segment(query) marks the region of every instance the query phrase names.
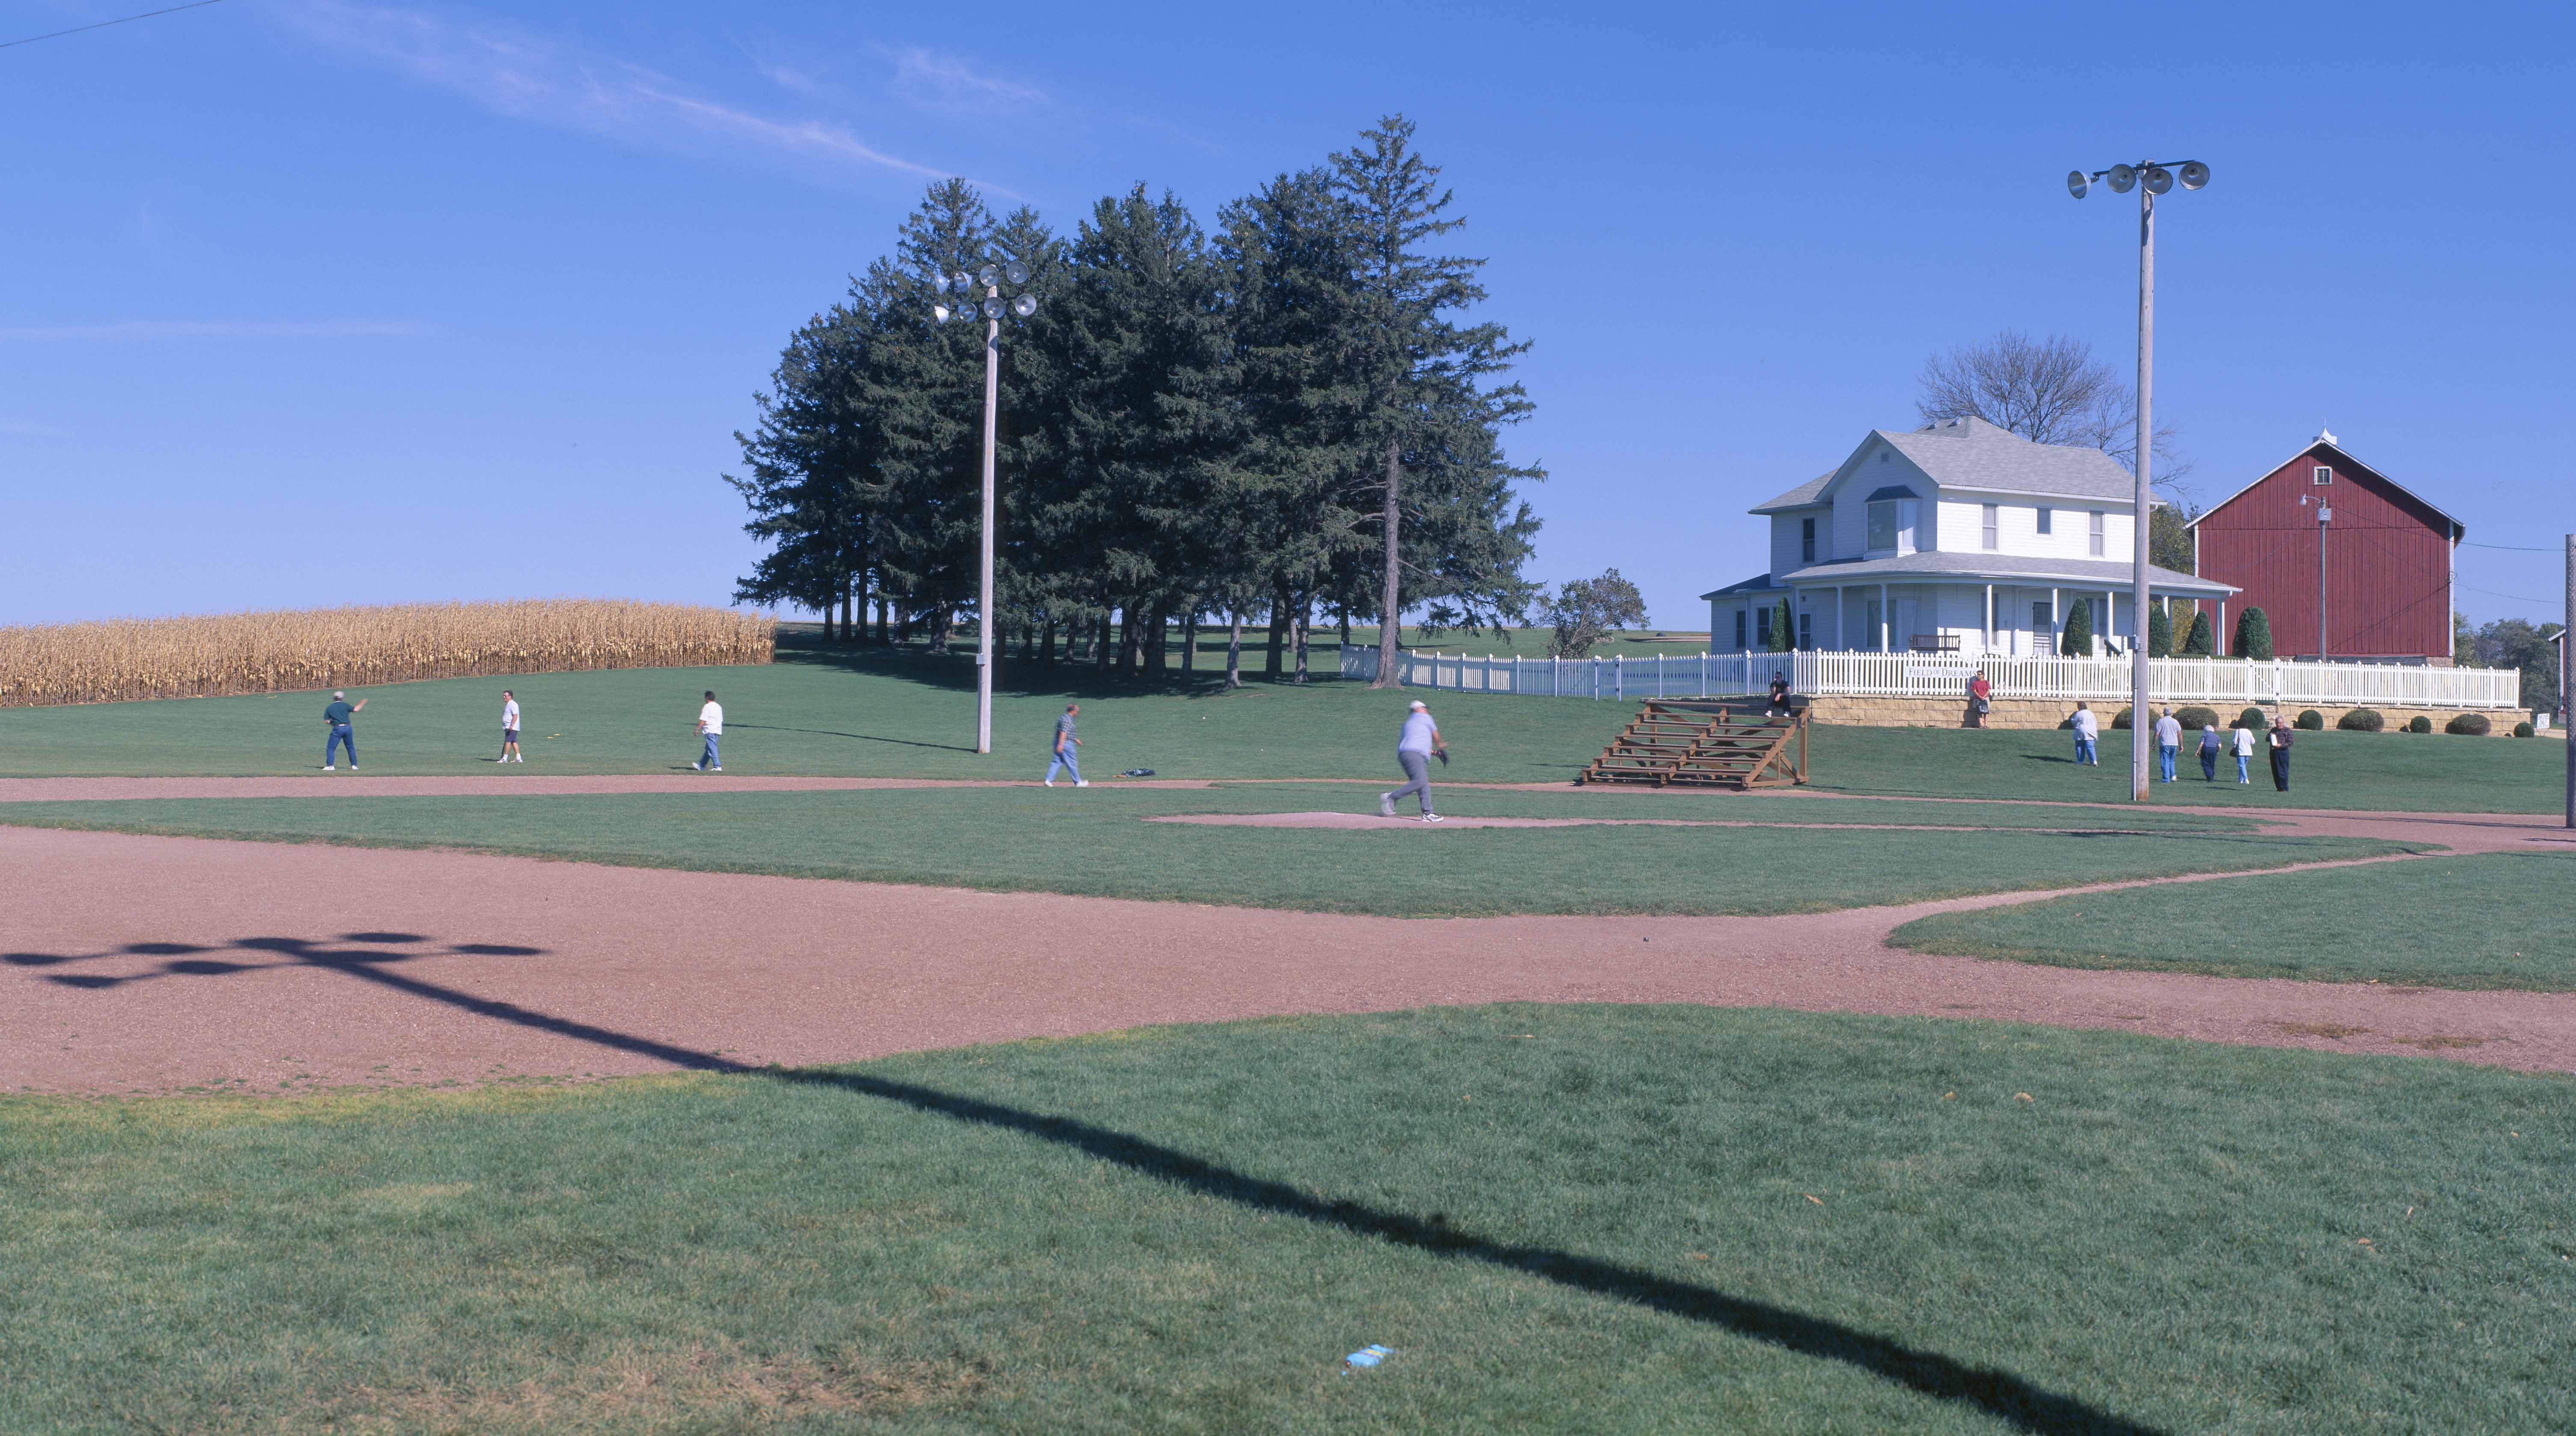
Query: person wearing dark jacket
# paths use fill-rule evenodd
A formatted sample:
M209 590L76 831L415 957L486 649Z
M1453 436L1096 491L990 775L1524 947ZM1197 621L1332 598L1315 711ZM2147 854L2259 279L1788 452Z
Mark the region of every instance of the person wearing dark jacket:
M2292 727L2285 716L2276 715L2268 736L2271 768L2277 791L2285 793L2290 791L2290 751L2294 740Z
M1790 686L1784 674L1776 671L1770 686L1769 699L1769 711L1772 716L1786 716L1790 711Z

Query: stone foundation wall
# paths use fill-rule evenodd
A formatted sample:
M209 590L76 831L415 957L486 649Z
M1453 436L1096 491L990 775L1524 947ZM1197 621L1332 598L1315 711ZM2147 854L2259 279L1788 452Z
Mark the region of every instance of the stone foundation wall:
M1966 698L1932 699L1826 695L1810 700L1814 722L1858 726L1915 726L1958 728L1970 725ZM1991 728L2052 729L2062 725L2075 708L2072 700L1995 699L1985 725ZM2452 718L2470 710L2480 712L2491 722L2490 736L2510 737L2513 725L2529 717L2523 710L2474 710L2377 706L2387 721L2386 733L2397 733L2418 713L2429 717L2438 736ZM2310 705L2324 716L2326 729L2333 730L2349 707L2291 704L2281 709L2293 720ZM2127 704L2108 700L2092 704L2105 726ZM2242 705L2205 704L2219 714L2223 725L2232 721Z

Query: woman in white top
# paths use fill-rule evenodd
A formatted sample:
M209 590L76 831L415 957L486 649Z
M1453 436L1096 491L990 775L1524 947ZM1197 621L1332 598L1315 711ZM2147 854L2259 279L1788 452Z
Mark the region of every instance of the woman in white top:
M2234 727L2233 750L2240 784L2250 784L2249 765L2255 750L2255 742L2252 730L2242 725Z

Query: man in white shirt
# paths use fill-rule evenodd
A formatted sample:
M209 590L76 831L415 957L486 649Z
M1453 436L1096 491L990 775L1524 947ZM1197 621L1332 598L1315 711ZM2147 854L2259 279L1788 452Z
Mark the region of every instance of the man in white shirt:
M2243 726L2234 727L2233 750L2240 784L2250 784L2249 763L2255 751L2255 739L2251 729Z
M696 723L696 730L703 736L704 750L700 760L692 766L699 771L722 771L719 750L719 742L723 725L723 712L712 689L704 692L704 704Z
M2076 743L2076 760L2079 765L2098 765L2096 744L2099 728L2098 718L2085 702L2080 702L2070 722Z
M2155 725L2155 735L2160 753L2162 780L2168 783L2176 782L2176 768L2181 731L2181 726L2168 705Z
M520 706L510 690L503 690L504 704L502 714L503 743L500 757L495 761L505 763L513 761L525 762L519 748L519 732L521 725Z
M1408 780L1405 785L1394 791L1381 794L1380 815L1396 817L1395 800L1408 794L1417 795L1423 823L1437 823L1442 819L1435 813L1427 775L1429 759L1436 754L1445 757L1445 750L1435 723L1422 700L1411 703L1401 731L1397 753L1399 764Z

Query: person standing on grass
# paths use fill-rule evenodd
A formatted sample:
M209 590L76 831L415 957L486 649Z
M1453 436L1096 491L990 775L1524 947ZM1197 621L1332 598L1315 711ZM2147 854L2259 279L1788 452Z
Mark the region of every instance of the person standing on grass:
M347 700L344 692L335 690L323 714L327 732L324 771L335 771L335 750L345 747L349 769L354 772L358 767L355 752L353 721L355 713L365 707L368 700L363 699L352 705Z
M704 692L704 702L696 724L696 730L704 739L704 748L701 758L692 767L699 771L722 771L719 748L723 725L723 711L712 689Z
M1411 702L1400 733L1397 755L1399 765L1409 781L1399 789L1381 794L1380 816L1396 817L1395 801L1408 793L1417 796L1421 822L1436 823L1443 820L1434 812L1428 773L1429 760L1436 754L1445 760L1445 746L1424 701Z
M2250 785L2249 764L2255 750L2255 740L2251 729L2240 725L2233 727L2232 751L2236 761L2238 781L2241 785Z
M2098 765L2096 745L2098 737L2098 718L2085 702L2080 701L2070 721L2076 744L2076 762L2080 765Z
M502 729L503 739L501 755L496 761L503 763L514 761L525 762L519 751L519 732L521 725L520 706L510 690L503 690Z
M1069 771L1077 788L1089 786L1079 772L1078 751L1081 741L1077 735L1078 703L1070 703L1055 724L1050 761L1043 782L1044 786L1053 787L1058 770Z
M2199 758L2206 782L2214 782L2221 750L2221 741L2215 723L2209 723L2202 728L2199 748Z
M2285 715L2276 713L2269 735L2270 764L2277 791L2284 793L2290 791L2290 751L2294 740L2292 729Z
M2168 704L2154 727L2161 763L2162 781L2169 783L2176 781L2176 768L2182 728Z

